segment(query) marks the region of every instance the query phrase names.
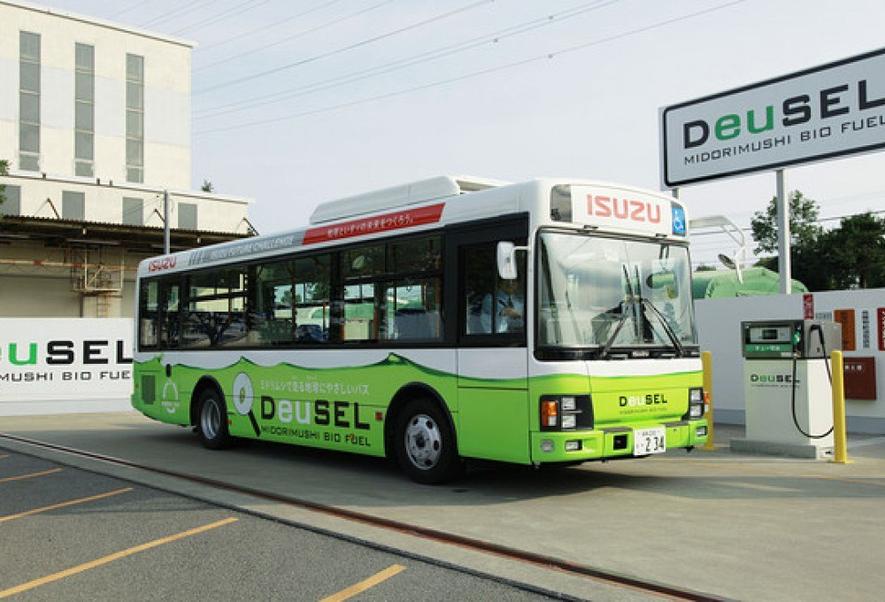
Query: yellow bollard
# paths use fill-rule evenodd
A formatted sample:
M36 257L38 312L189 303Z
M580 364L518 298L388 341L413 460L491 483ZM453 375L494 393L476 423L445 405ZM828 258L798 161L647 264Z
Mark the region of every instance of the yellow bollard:
M833 462L843 464L850 463L847 453L846 416L844 386L843 355L841 351L833 350L831 356L832 384L834 439L834 455Z
M714 437L713 404L712 356L711 351L702 351L703 380L703 386L705 395L706 409L705 415L707 422L707 439L703 447L706 450L715 450Z

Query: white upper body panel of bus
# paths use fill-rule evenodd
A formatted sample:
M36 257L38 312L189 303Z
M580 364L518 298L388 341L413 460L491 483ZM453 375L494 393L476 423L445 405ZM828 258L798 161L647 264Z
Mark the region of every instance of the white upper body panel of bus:
M443 226L516 214L529 214L531 230L544 226L579 229L631 236L638 236L684 242L687 236L687 216L682 202L661 193L618 184L579 179L545 178L514 184L491 180L442 176L321 204L315 210L307 227L199 248L144 260L138 266L138 276L142 277L239 261L251 261L301 250L310 250L437 228Z

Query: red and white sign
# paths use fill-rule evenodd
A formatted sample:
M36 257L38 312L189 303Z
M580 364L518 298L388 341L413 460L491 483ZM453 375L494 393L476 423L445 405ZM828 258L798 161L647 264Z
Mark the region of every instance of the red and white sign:
M603 186L572 186L571 193L572 200L573 222L596 226L604 229L627 230L651 234L663 234L668 236L672 234L672 210L670 201L627 189Z
M881 351L885 351L885 307L881 307L876 310L876 328L878 335L878 349Z
M434 205L413 209L400 211L323 226L308 229L304 236L303 245L314 244L373 234L440 222L445 203L440 203Z
M803 311L804 319L814 319L815 316L814 311L814 299L813 294L809 293L805 293L803 296Z
M169 256L151 260L148 265L148 271L153 272L165 270L174 268L176 266L177 260L175 256Z

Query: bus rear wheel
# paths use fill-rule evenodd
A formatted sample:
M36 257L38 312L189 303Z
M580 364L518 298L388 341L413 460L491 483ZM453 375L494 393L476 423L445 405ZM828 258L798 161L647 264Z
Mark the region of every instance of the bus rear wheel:
M198 423L198 429L203 445L210 449L222 449L228 447L232 441L228 431L227 415L225 404L221 395L213 389L209 388L203 391L199 398Z
M408 403L398 415L395 436L395 446L398 462L403 471L414 481L425 484L439 484L455 478L461 472L463 465L457 453L454 434L443 412L438 405L426 399L417 399Z

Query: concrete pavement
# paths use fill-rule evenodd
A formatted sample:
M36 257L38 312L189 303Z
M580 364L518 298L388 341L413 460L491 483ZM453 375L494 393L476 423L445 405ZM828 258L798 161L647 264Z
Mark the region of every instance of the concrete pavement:
M869 599L878 597L885 586L879 554L885 531L880 515L885 495L885 440L866 438L851 450L855 463L843 466L819 462L733 455L727 449L581 466L576 468L538 471L523 467L488 465L471 471L462 481L443 487L425 487L410 482L383 460L250 441L224 453L205 450L188 430L150 422L136 414L4 418L1 431L213 478L571 560L614 572L732 598L753 599ZM303 511L275 508L266 502L238 500L269 513L297 514L297 520L348 534L575 595L607 599L641 596L574 577L558 575L479 554L448 550L445 546ZM727 446L727 436L740 436L740 430L720 428L716 439Z

